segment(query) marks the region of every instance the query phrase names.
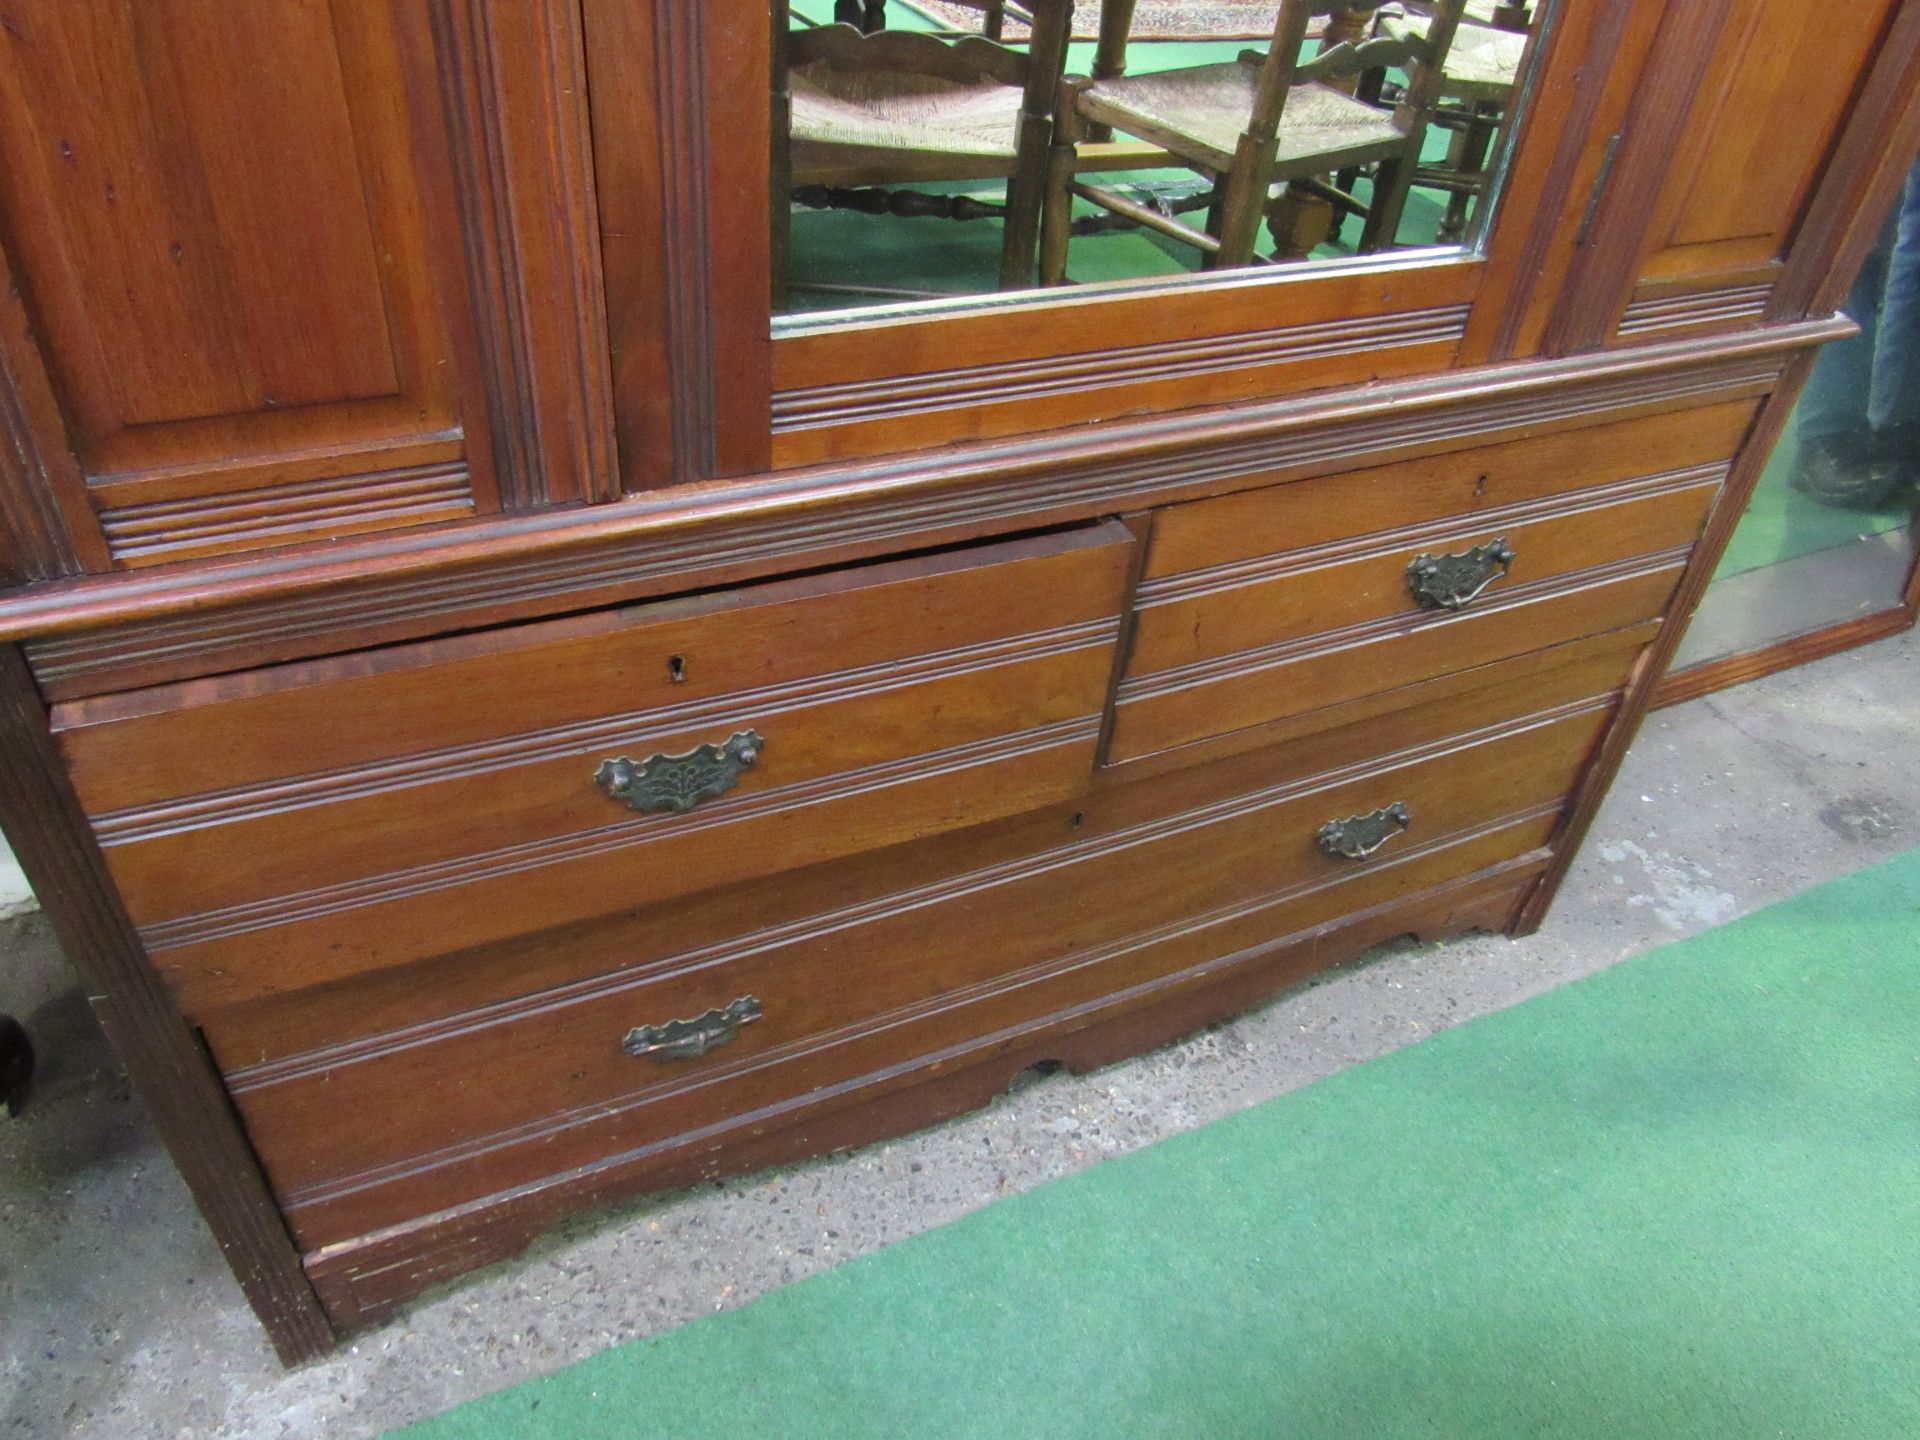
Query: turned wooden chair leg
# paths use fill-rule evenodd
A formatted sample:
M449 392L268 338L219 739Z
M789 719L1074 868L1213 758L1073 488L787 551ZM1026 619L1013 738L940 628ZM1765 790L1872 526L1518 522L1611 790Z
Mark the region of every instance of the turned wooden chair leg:
M1090 82L1085 79L1070 77L1062 81L1059 91L1048 161L1041 218L1039 277L1042 286L1056 286L1065 283L1072 224L1072 186L1077 169L1079 143L1088 130L1077 108L1079 94Z
M1126 73L1128 46L1137 0L1102 0L1092 74L1097 81L1120 77ZM1102 124L1089 124L1086 128L1086 139L1092 142L1104 142L1113 139L1112 127Z
M791 172L791 96L786 50L786 6L776 0L773 19L774 33L770 103L770 281L772 313L779 314L787 309L791 234L792 184Z
M1310 259L1313 249L1325 238L1335 238L1342 212L1339 208L1325 203L1311 206L1304 202L1315 198L1296 180L1276 188L1278 192L1269 195L1264 214L1275 260L1294 262Z
M1216 221L1210 219L1209 229L1221 243L1213 268L1239 268L1251 264L1273 177L1277 142L1271 139L1261 141L1245 135L1241 136Z
M1229 176L1214 176L1207 198L1202 226L1207 234L1218 238L1223 230ZM1217 251L1203 251L1199 267L1204 271L1211 271L1219 265L1219 256Z
M1042 211L1039 253L1039 283L1044 287L1064 284L1072 224L1072 183L1078 150L1071 144L1056 141L1050 151L1046 190Z
M1463 178L1474 177L1484 186L1484 177L1492 143L1499 125L1499 107L1482 104L1473 105L1471 119L1450 145L1449 167ZM1470 207L1480 190L1460 189L1450 195L1437 239L1447 242L1456 242L1463 236L1470 214Z
M1048 185L1051 152L1044 140L1022 145L1022 159L1008 186L999 287L1003 290L1026 288L1033 284L1035 261ZM1045 128L1046 122L1039 117L1028 117L1028 123Z
M1417 158L1417 150L1410 148L1408 152L1380 163L1376 173L1367 219L1358 248L1360 253L1371 253L1392 247L1396 242L1403 211Z

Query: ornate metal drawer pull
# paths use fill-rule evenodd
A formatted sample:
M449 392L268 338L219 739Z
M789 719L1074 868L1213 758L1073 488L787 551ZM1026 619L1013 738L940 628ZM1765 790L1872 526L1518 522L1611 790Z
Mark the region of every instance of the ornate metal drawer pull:
M625 802L630 809L644 813L684 813L705 799L717 797L732 789L744 771L754 766L766 743L756 731L738 732L720 745L706 743L683 755L655 754L640 762L623 757L602 761L594 778L610 797Z
M1460 610L1473 602L1497 579L1505 575L1516 555L1505 539L1497 539L1458 555L1420 554L1408 567L1409 586L1414 599L1425 608Z
M1328 822L1320 828L1317 837L1320 848L1331 857L1357 860L1371 856L1390 840L1410 826L1412 817L1406 804L1398 802L1372 813Z
M695 1018L635 1027L623 1038L622 1049L628 1055L662 1061L698 1058L734 1039L742 1026L762 1018L762 1004L755 996L744 996Z

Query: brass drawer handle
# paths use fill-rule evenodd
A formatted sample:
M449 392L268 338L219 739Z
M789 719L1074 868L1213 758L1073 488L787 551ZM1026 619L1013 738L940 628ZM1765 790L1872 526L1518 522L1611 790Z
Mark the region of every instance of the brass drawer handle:
M1515 557L1515 553L1504 538L1474 548L1462 554L1446 555L1420 554L1410 565L1407 572L1410 590L1416 602L1425 608L1455 610L1463 609L1475 600L1495 581L1507 573Z
M1398 802L1365 815L1329 821L1320 828L1317 837L1320 848L1331 857L1353 860L1369 857L1411 825L1411 813L1404 803Z
M685 754L673 756L657 753L638 763L624 756L603 761L593 777L610 798L623 801L630 809L644 813L685 813L703 800L723 795L734 787L742 773L755 765L766 743L756 731L738 732L720 745L706 743Z
M762 1004L755 996L747 995L695 1018L635 1027L622 1040L622 1049L628 1055L662 1061L698 1058L734 1039L742 1026L762 1018Z

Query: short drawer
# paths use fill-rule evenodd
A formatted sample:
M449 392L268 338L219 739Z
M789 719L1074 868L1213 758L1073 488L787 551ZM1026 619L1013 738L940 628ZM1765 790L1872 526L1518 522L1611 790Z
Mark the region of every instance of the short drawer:
M1089 795L1046 851L1009 855L878 898L863 898L550 990L254 1064L233 1063L248 1021L237 1011L209 1025L208 1036L303 1247L314 1248L585 1165L690 1146L709 1150L812 1105L844 1103L1020 1029L1068 1018L1244 947L1270 942L1541 849L1615 703L1607 694L1283 783L1256 783L1272 756L1240 756L1205 774ZM579 936L580 948L617 956L622 932L657 945L658 918L642 913ZM351 1012L357 1004L351 983L329 991L326 1004Z
M1329 638L1317 636L1128 679L1119 689L1109 759L1119 764L1250 727L1291 720L1374 696L1391 705L1397 693L1438 679L1582 639L1643 626L1663 615L1683 572L1685 552L1665 554L1565 584L1517 589L1461 612L1433 612L1408 620L1396 619ZM1623 682L1635 657L1623 653L1618 663Z
M1178 670L1222 657L1385 622L1417 619L1424 613L1456 613L1514 591L1538 590L1549 582L1639 557L1686 548L1696 539L1719 487L1720 474L1710 470L1705 476L1686 471L1678 482L1664 479L1625 497L1614 496L1541 514L1512 515L1493 523L1452 524L1337 548L1273 557L1265 564L1233 567L1227 574L1205 571L1143 586L1128 676ZM1455 573L1415 574L1412 567L1423 562Z
M1111 675L1132 539L1121 526L1099 526L736 590L58 706L54 723L78 791L143 938L190 1010L304 986L967 825L1075 795L1087 784Z
M1450 452L1170 507L1158 513L1143 573L1148 586L1161 579L1437 522L1490 515L1599 487L1706 466L1724 466L1741 445L1756 412L1756 402L1742 401Z
M1561 435L1173 507L1156 517L1109 757L1120 762L1661 615L1712 506L1752 407L1743 405L1574 432L1592 453L1577 457Z

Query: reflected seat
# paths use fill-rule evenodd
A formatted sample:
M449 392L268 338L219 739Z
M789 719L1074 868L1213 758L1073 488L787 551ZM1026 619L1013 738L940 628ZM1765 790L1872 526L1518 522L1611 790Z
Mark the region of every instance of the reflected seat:
M1091 85L1080 97L1080 111L1086 118L1156 144L1185 159L1222 173L1232 170L1245 122L1258 100L1260 67L1244 59L1221 64L1121 77ZM1276 134L1275 163L1283 167L1304 159L1321 165L1350 155L1374 158L1382 147L1395 147L1404 137L1389 115L1351 96L1320 84L1295 86Z
M1011 175L1017 163L1022 91L989 78L968 82L896 71L847 71L824 60L793 68L790 77L792 116L792 176L795 184L882 184L906 178L921 180L1005 178Z
M919 31L879 30L869 34L845 23L790 31L776 27L773 110L775 126L775 286L783 285L791 203L891 214L971 219L994 215L1005 217L999 282L1002 289L1031 285L1054 104L1065 62L1072 0L1035 0L1031 44L1020 50L979 35L950 40ZM999 206L970 197L891 190L893 186L971 180L1005 180L1006 202Z
M1278 8L1272 40L1266 52L1246 52L1236 61L1135 75L1113 74L1069 78L1061 85L1043 224L1041 270L1043 285L1064 283L1075 197L1201 250L1209 267L1253 264L1258 229L1275 185L1360 165L1377 166L1371 202L1345 201L1367 215L1361 250L1386 249L1393 241L1464 0L1436 0L1432 22L1423 28L1325 47L1310 60L1302 57L1313 19L1334 12L1378 10L1385 0L1286 0ZM1077 177L1080 145L1112 130L1151 143L1214 181L1204 230ZM1389 112L1345 94L1339 84L1390 65L1408 69L1407 97ZM1103 21L1102 48L1109 56L1123 53L1124 37ZM1131 4L1109 3L1106 18L1130 16Z
M1442 241L1457 240L1464 232L1471 201L1486 191L1489 154L1522 72L1531 36L1531 16L1528 7L1502 4L1494 0L1469 0L1448 52L1432 123L1452 133L1445 160L1419 164L1412 185L1449 192L1449 201L1436 238ZM1424 34L1430 18L1418 2L1380 12L1375 29L1381 35ZM1384 71L1375 70L1362 80L1358 93L1377 102L1383 90ZM1342 175L1341 186L1351 188L1352 175Z

